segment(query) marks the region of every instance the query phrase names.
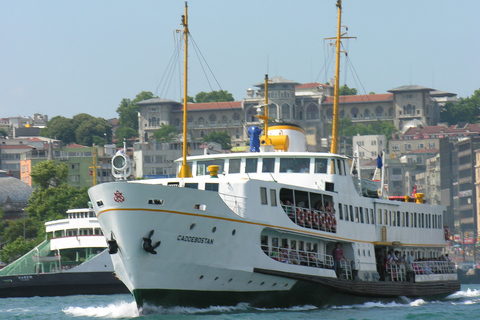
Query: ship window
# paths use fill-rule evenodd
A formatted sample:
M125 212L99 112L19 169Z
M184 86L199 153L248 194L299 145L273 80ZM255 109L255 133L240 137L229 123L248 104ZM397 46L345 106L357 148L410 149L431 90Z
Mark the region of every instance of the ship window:
M405 215L405 226L408 227L409 227L409 212L406 212Z
M400 215L400 211L397 211L397 226L401 226Z
M278 243L278 237L272 237L272 257L278 257L279 250Z
M185 183L185 188L189 188L198 189L198 183Z
M363 223L364 223L364 221L363 208L361 207L359 208L360 214L360 222Z
M381 225L382 223L382 210L380 209L378 209L378 224Z
M365 208L365 216L366 224L370 224L369 217L368 208Z
M54 231L54 238L58 238L66 236L65 235L65 231L63 230L58 230Z
M173 187L179 187L179 182L168 182L167 185Z
M99 200L96 202L98 207L103 207L104 205L103 201L101 200Z
M337 159L338 173L340 175L345 175L345 172L344 163L341 159Z
M95 228L95 235L103 235L102 229L100 228Z
M248 173L256 173L257 171L257 165L258 159L256 158L248 158L246 159L246 163L245 172Z
M264 253L268 255L269 254L268 243L268 236L266 235L261 235L261 247L264 252Z
M384 209L384 225L388 225L388 214L387 209Z
M261 203L263 205L267 204L267 188L263 187L260 187L260 191Z
M66 232L66 236L77 236L78 234L78 230L76 229L67 229Z
M209 175L208 166L215 165L219 166L218 172L220 173L224 171L224 160L222 159L215 159L217 160L198 161L197 164L197 176L205 175Z
M228 173L240 173L240 169L241 159L230 159L229 162L229 168Z
M375 224L374 216L374 212L373 209L370 209L370 219L371 217L370 221L371 219L371 224Z
M271 206L277 206L276 194L276 190L274 189L270 189Z
M148 204L163 205L164 201L159 199L149 199L148 202Z
M262 168L262 172L267 173L273 173L274 171L274 167L275 159L273 158L264 158L263 161Z
M348 221L349 221L348 207L345 203L344 207L345 211L345 220Z
M206 205L204 204L195 204L194 207L195 210L199 210L204 211L206 210Z
M353 210L353 206L351 205L349 206L350 212L350 219L352 222L355 221L354 216Z
M394 226L396 225L395 218L395 213L394 211L392 216L392 211L389 210L389 216L390 222L390 226Z
M339 210L339 219L342 220L343 220L343 208L341 203L338 204Z
M218 192L219 186L219 184L217 183L205 183L205 190L208 191L213 191Z
M414 221L413 219L414 223L414 227L417 228L417 214L415 211L414 216Z
M327 159L325 158L315 158L315 173L326 173L327 171Z

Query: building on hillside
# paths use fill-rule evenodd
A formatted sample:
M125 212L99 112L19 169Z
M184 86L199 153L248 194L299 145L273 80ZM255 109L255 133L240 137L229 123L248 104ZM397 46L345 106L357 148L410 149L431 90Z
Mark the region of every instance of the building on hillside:
M93 148L76 144L70 144L70 145L57 148L52 147L39 150L37 149L28 151L22 155L20 163L21 167L21 180L31 186L35 187L31 179L30 174L33 167L39 163L48 160L53 160L57 163L65 163L69 169L67 180L67 184L73 187L80 188L93 185L93 165L94 161L93 152ZM115 145L108 145L104 147L95 146L96 160L96 183L107 182L115 180L111 174L111 159L116 151Z
M21 155L27 152L36 149L29 145L27 137L20 139L0 139L0 169L8 172L8 174L20 180L20 163Z
M385 135L362 135L358 134L352 138L354 148L358 147L359 156L360 160L367 160L369 161L377 159L378 155L382 155L382 152L385 151L386 145L386 139Z
M307 143L310 151L327 151L333 112L333 87L318 83L303 84L277 76L269 80L268 90L269 96L268 116L275 121L293 123L301 126L307 134ZM446 93L442 97L442 92L419 86L405 86L392 89L386 94L357 95L340 97L339 119L349 119L354 123L368 125L376 121L387 121L393 124L399 129L404 125L412 121L436 125L439 118L439 100L455 97L454 93ZM265 83L261 82L254 85L258 90L248 89L246 96L242 101L211 103L188 103L188 134L193 141L201 140L202 137L213 132L226 131L232 138L232 146L241 146L248 139L247 130L252 125L263 126L256 115L265 113L265 107L259 107L265 105ZM160 98L154 98L137 103L139 110L139 143L145 143L162 124L173 125L181 131L183 120L183 104L173 101ZM435 92L435 97L430 96L429 92Z
M460 123L460 124L448 126L447 125L425 126L420 125L409 127L404 133L400 133L394 136L389 142L389 153L392 155L399 156L413 151L419 149L438 149L440 145L440 139L447 138L453 142L469 136L476 136L480 134L480 125L476 124Z
M454 188L453 198L455 219L455 229L463 233L467 232L475 237L478 232L477 225L479 220L477 208L476 177L475 167L477 166L475 153L480 147L480 136L472 137L460 140L455 143L455 157L457 158L458 174L454 178L453 184Z

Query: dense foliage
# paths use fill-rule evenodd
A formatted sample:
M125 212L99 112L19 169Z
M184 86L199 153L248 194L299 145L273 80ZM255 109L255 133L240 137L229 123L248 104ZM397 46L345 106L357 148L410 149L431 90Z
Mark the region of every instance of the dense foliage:
M3 262L9 263L26 253L46 238L44 222L63 218L66 211L71 208L87 208L89 200L86 187L82 189L77 189L66 184L68 168L64 163L57 165L53 160L41 162L32 168L32 181L39 186L32 194L28 201L28 205L25 210L26 215L24 219L19 219L5 222L1 231L2 241L5 244L0 252L0 257Z
M75 143L87 146L90 146L94 143L98 145L104 145L112 136L112 130L110 125L105 119L100 117L96 118L90 115L83 113L76 115L71 119L60 116L53 117L41 131L41 135L47 137L60 140L65 144Z
M203 137L203 141L208 142L215 142L221 144L223 150L229 150L232 148L231 141L231 137L226 131L222 131L220 132L213 132Z
M476 89L471 97L464 98L460 98L458 103L454 104L451 102L447 102L444 107L440 114L440 118L441 122L447 122L450 126L461 122L476 123L478 122L478 118L480 114L480 89Z
M195 98L188 96L187 97L187 102L196 103L222 102L233 101L234 101L233 95L227 91L225 90L220 90L218 91L212 91L207 93L207 92L202 91L196 94Z

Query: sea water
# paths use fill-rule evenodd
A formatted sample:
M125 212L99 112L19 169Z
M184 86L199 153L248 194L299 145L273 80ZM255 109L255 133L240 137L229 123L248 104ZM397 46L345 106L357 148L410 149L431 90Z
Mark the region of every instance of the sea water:
M127 294L99 296L95 295L83 295L62 297L5 298L0 300L0 319L29 319L42 320L73 319L77 320L90 319L130 319L149 320L164 319L172 320L177 319L188 320L197 319L230 320L242 319L255 320L325 319L428 319L480 319L480 285L462 285L461 291L439 300L410 299L406 298L379 300L373 299L369 302L358 304L352 304L348 303L321 308L306 305L289 308L264 309L251 307L246 304L240 304L234 307L214 306L203 309L180 307L163 308L159 307L149 307L142 312L138 311L132 296Z

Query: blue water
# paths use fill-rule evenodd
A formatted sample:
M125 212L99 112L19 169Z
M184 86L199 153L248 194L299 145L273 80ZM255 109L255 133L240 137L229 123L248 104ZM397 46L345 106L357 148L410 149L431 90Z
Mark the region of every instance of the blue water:
M423 319L480 319L480 285L462 285L462 290L444 299L435 301L427 301L422 299L410 300L406 298L380 302L373 299L369 302L361 304L349 304L334 306L322 309L311 306L301 306L285 309L264 309L252 308L244 304L233 307L223 307L219 306L202 309L179 307L168 308L154 307L148 309L148 314L140 315L132 296L127 294L123 295L97 296L93 295L87 296L16 298L0 299L0 319L31 319L40 320L73 319L77 320L90 319L139 319L144 320L167 319L171 320L176 319L188 320L197 319L230 320L243 319L254 320L258 319L269 320L314 319Z

